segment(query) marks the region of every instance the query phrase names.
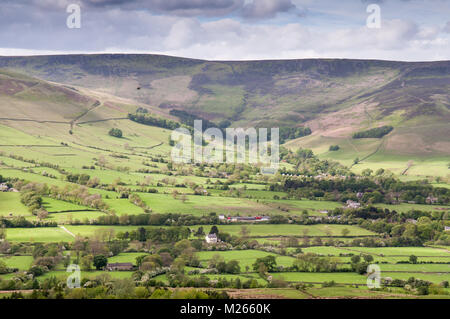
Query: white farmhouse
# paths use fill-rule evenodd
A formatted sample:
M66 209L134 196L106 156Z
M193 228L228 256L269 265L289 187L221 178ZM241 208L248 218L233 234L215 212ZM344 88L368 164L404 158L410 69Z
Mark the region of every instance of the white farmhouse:
M216 234L212 233L214 234L210 234L206 235L205 239L207 243L217 243L218 239Z

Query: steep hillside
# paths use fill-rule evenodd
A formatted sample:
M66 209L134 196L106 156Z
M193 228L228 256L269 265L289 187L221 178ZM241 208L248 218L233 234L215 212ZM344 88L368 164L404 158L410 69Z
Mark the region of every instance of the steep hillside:
M62 143L73 143L80 146L105 148L113 150L117 148L122 149L125 144L131 147L151 147L158 145L167 144L169 131L150 127L131 122L127 117L128 112L134 112L136 108L143 105L131 100L117 97L83 88L54 83L13 72L0 70L0 151L12 151L11 147L22 145L28 147L30 152L36 145L41 151L43 146L60 147ZM117 139L108 135L108 131L115 127L122 129L125 135L124 139ZM153 110L157 115L160 110Z
M102 109L108 111L99 115L101 108L87 112L99 98L83 100L76 91L85 88L88 96L104 95L113 99L124 98L127 105L145 104L153 112L168 116L172 109L184 110L199 117L218 123L223 120L229 120L232 126L283 127L309 126L313 135L290 141L288 147L311 147L321 156L335 158L351 164L355 157L367 160L376 155L400 156L402 162L409 157L445 157L450 154L450 127L450 61L413 63L369 60L318 59L232 62L228 61L206 61L155 55L83 55L16 57L0 57L0 67L10 71L19 72L45 80L59 83L57 98L53 97L39 117L58 120L72 119L81 114L95 120L107 117L123 116L131 107ZM33 87L33 81L25 77L16 84L1 85L2 107L2 114L31 115L25 113L24 103L38 104L46 89L44 83ZM382 125L390 125L395 128L391 133L381 139L352 140L353 133ZM329 145L340 145L340 151L328 152ZM55 108L58 102L65 105L64 109Z

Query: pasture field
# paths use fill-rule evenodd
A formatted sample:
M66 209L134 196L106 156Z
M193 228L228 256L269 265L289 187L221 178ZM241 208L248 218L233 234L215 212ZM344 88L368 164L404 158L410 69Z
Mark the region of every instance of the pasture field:
M66 228L75 235L77 236L86 237L90 237L95 236L96 232L101 229L113 229L117 235L118 232L124 232L128 231L129 232L137 229L140 226L102 226L80 225L67 225ZM144 226L147 228L151 228L154 226Z
M248 237L264 237L287 236L304 237L306 231L306 235L310 237L319 236L327 237L332 236L340 237L343 229L349 229L349 236L373 236L376 234L372 232L354 225L329 225L325 224L307 225L283 224L249 224L247 226L250 231ZM240 231L241 231L242 225L228 225L218 225L219 232L223 232L238 236ZM191 229L196 229L197 226L191 226Z
M209 278L211 280L217 280L220 278L224 278L228 280L235 280L239 278L241 282L246 281L250 279L252 279L256 280L259 284L263 285L267 284L267 281L261 278L259 275L255 274L242 274L238 275L226 274L209 274L203 275L198 274L194 275L190 275L192 276L190 277L197 278L201 276L205 276Z
M381 271L392 272L425 272L450 273L450 263L448 264L380 264Z
M366 276L357 274L358 273L346 272L320 273L298 272L282 272L280 273L273 273L272 276L278 279L282 279L289 282L296 282L319 283L333 281L337 283L344 284L366 284L367 279Z
M384 277L389 277L395 279L407 280L412 277L416 278L417 279L429 281L433 283L438 284L444 281L450 281L450 273L434 273L432 274L428 273L424 273L402 272L383 272L383 270L381 276Z
M200 278L198 277L204 276L210 279L211 280L217 280L220 278L224 278L229 281L238 279L238 277L241 282L251 279L255 279L259 284L263 285L267 284L267 282L256 274L245 274L247 275L242 274L238 275L230 274L207 274L199 275L201 274L198 274L194 275L189 275L189 277L196 278ZM157 276L153 278L154 280L161 281L165 283L169 282L167 275L168 274L163 274Z
M317 201L305 199L300 200L272 200L269 202L282 205L286 205L293 212L297 214L301 213L303 210L314 211L318 212L319 211L332 210L335 208L343 207L343 203L328 201ZM322 214L325 215L327 214Z
M202 251L197 253L197 257L198 256L203 266L206 267L211 259L212 259L217 255L223 257L225 261L236 260L240 262L241 272L246 272L247 266L250 272L254 272L252 265L253 265L257 258L262 258L270 255L276 257L277 266L291 267L295 259L295 258L288 256L282 256L272 253L256 250L234 250L232 251Z
M120 216L126 214L131 215L135 215L142 214L145 212L144 211L141 207L137 206L132 203L127 199L104 199L104 201L110 208L116 212L116 215Z
M28 172L17 169L4 168L0 168L0 175L6 178L17 178L38 183L45 183L50 186L50 185L54 185L59 187L63 187L67 185L75 185L61 180L43 176L42 175Z
M357 254L356 252L352 252L345 249L345 247L341 248L337 247L325 246L315 246L311 247L308 247L302 248L302 252L305 253L313 253L326 256L339 256L339 254L349 254L354 253L352 254Z
M98 211L74 211L76 212L56 213L49 214L49 215L46 220L57 222L59 224L69 224L76 221L84 222L87 220L86 219L90 221L94 220L100 217L101 216L105 215L105 213Z
M29 168L34 166L34 164L28 163L5 156L0 156L0 167L4 167L25 168Z
M172 195L160 194L149 194L141 193L139 194L144 201L154 212L161 213L173 213L190 214L199 216L215 212L218 214L228 214L232 215L237 213L248 215L262 215L269 212L274 213L273 209L267 206L245 198L222 197L218 196L204 196L186 195L187 199L184 203L181 198L174 199Z
M410 294L406 294L404 290L394 288L390 288L386 290L380 291L368 289L364 287L333 286L335 287L314 287L307 289L308 293L312 295L316 298L350 298L391 299L426 299L430 298L445 299L449 299L450 296L446 295L435 295L421 296Z
M295 282L318 283L333 281L339 284L360 284L365 285L367 280L367 276L349 272L319 273L293 272L284 272L282 273L274 273L272 274L274 278L282 279L289 282ZM433 274L425 273L399 272L385 272L381 271L381 277L388 277L395 279L407 280L412 277L417 279L426 280L435 283L439 283L443 281L450 281L450 273L437 273Z
M9 216L10 213L12 216L16 216L20 215L24 216L27 215L31 215L31 214L27 207L21 203L20 198L20 193L10 192L0 192L0 216Z
M0 261L1 261L5 262L6 266L10 268L17 268L21 271L28 270L33 262L33 257L31 256L8 256L2 255L4 256L0 256Z
M6 231L7 240L13 242L59 242L63 241L66 242L70 242L74 240L74 237L73 237L59 227L43 227L41 228L8 228Z
M276 244L278 245L282 243L283 237L278 237L274 236L268 237L253 237L250 233L250 238L257 241L258 243L263 244L265 243L270 244ZM353 237L345 237L335 236L334 237L333 232L331 237L324 236L320 236L322 240L322 242L326 241L330 239L341 241L345 243L348 243L356 239L362 239L373 235L364 235ZM297 235L299 243L301 243L303 239L304 235L299 237ZM307 238L308 236L311 240L314 237L318 237L313 235L311 236L308 231Z
M85 211L90 210L90 208L88 207L64 201L51 198L47 197L43 197L43 208L44 208L50 213L66 212Z
M420 256L429 257L440 257L438 256L450 257L450 253L448 250L436 248L426 247L375 247L377 248L369 247L346 247L347 250L363 253L373 254L379 256L407 256L414 255L420 257Z
M407 212L411 210L419 210L431 212L436 211L450 211L450 206L436 205L414 204L405 203L401 203L401 204L394 205L386 204L379 204L373 205L382 208L386 208L390 210L394 210L398 212Z

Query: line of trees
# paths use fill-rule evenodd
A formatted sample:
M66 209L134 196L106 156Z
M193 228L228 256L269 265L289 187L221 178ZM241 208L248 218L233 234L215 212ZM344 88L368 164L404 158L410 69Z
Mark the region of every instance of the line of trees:
M375 128L374 128L364 131L362 131L354 133L352 137L355 139L364 138L380 138L388 134L393 130L393 126L383 126Z
M180 127L180 124L174 121L166 119L156 117L146 113L137 113L133 114L129 113L128 118L132 121L142 124L146 125L159 127L168 129L173 130Z

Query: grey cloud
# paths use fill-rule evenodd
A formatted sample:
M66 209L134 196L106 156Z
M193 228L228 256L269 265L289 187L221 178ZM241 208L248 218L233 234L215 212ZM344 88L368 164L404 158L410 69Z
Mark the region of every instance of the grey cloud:
M93 11L115 9L123 11L148 11L152 13L186 17L198 17L202 16L211 17L221 17L233 14L238 15L244 18L255 19L263 19L275 17L278 13L296 10L299 16L305 15L306 9L300 9L290 0L254 0L246 3L246 0L24 0L19 2L12 0L2 0L2 7L9 6L21 7L25 10L45 10L45 12L60 12L65 10L69 4L75 3L79 4L85 10Z
M450 21L448 21L444 27L443 31L447 33L450 33Z
M244 5L243 10L243 16L247 18L255 19L274 18L278 13L287 12L293 10L297 8L292 2L291 0L253 0L252 2Z
M223 16L231 13L241 8L244 4L244 0L81 0L83 4L89 7L99 8L106 7L119 7L125 10L147 10L159 13L163 13L181 16Z
M243 8L245 0L24 0L20 1L14 0L2 0L2 7L7 6L14 6L36 10L43 9L47 11L61 11L66 9L69 4L78 4L84 9L92 10L115 9L126 11L130 10L143 11L180 16L223 16Z

